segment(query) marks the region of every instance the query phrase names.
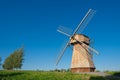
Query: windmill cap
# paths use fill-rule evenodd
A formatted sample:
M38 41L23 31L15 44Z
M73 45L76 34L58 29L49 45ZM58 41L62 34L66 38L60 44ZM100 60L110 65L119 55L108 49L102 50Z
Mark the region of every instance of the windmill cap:
M77 41L82 42L83 42L89 45L90 41L89 37L86 36L82 34L76 34L71 38L70 42L71 44L75 44L79 42Z

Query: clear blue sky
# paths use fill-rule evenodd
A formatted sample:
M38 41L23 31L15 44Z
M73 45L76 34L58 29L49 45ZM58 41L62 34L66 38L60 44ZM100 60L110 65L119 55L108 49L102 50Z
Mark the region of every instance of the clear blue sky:
M94 39L94 48L100 52L100 55L94 55L94 60L97 70L120 70L120 17L120 1L118 0L0 0L0 55L2 58L2 62L4 62L5 58L10 55L13 51L19 48L24 44L25 52L25 61L24 61L22 69L25 70L32 70L41 69L46 70L58 68L68 68L70 67L72 52L69 48L66 51L61 61L58 66L55 66L55 61L60 51L63 47L65 43L68 39L69 38L61 34L56 31L59 25L62 25L74 30L81 20L90 7L91 8L97 11L95 15L85 29L83 33L87 35L91 38Z

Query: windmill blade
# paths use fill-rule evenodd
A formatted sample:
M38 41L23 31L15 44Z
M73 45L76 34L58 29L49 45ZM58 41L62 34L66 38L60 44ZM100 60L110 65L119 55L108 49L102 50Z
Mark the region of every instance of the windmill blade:
M71 36L72 34L72 30L69 28L59 25L58 29L56 30L59 32L68 36Z
M83 51L83 49L80 50L82 51L82 54L85 58L92 62L92 59L91 59L92 58L92 55L88 53L89 51L86 48L82 46L84 48L85 51ZM91 63L90 64L95 65ZM88 51L86 52L86 51Z
M99 54L99 52L95 50L95 49L89 46L82 42L82 46L87 46L88 48L88 49L97 54Z
M65 35L70 37L71 35L68 34L58 29L57 31Z
M57 65L61 59L65 51L69 45L70 44L70 40L69 40L64 48L60 54L57 59L56 64Z
M90 43L93 48L94 43L94 39L90 39Z
M81 29L82 31L91 19L93 16L95 12L95 11L91 9L90 8L84 17L75 30L73 34L73 35L78 31L80 27L84 27Z
M77 42L81 43L81 44L84 48L85 46L90 50L97 54L99 54L99 52L94 49L81 41L74 38Z
M78 31L80 32L78 33L82 33L82 32L85 28L92 18L94 16L95 12L93 9L89 14L87 18L85 19L80 28Z
M73 51L73 47L70 45L69 44L69 48Z
M94 43L94 39L90 39L90 45L89 46L93 48L95 47L93 47ZM92 54L93 51L89 50L90 53Z

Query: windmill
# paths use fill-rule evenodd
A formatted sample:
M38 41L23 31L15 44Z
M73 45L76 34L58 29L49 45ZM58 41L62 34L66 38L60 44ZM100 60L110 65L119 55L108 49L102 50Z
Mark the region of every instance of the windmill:
M71 65L71 71L74 72L93 72L95 71L95 67L93 62L92 60L92 56L90 52L95 52L93 53L99 54L98 51L97 51L91 47L89 46L90 42L90 41L89 37L83 34L81 34L81 33L85 27L86 27L88 23L94 15L95 14L95 10L89 9L85 16L84 16L82 20L74 31L72 35L70 35L63 31L58 29L57 31L69 37L69 40L64 48L58 57L57 62L56 60L56 64L57 66L62 57L64 53L67 48L68 47L72 45L73 47L72 51L73 50ZM79 31L80 33L78 34L77 32Z

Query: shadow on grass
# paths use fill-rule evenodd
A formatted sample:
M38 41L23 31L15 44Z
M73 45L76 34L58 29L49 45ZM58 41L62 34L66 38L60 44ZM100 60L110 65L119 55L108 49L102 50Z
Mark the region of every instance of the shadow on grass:
M89 80L105 80L107 79L103 79L105 78L101 76L92 76L92 78L91 76Z
M4 73L6 74L2 73L4 74L0 74L0 78L4 77L8 77L9 76L10 77L18 75L22 75L24 73L18 72L10 72L12 73L8 72L10 73Z
M120 72L117 72L113 74L108 76L94 76L90 77L90 79L88 80L120 80Z
M120 77L120 72L117 72L112 75L115 76Z

